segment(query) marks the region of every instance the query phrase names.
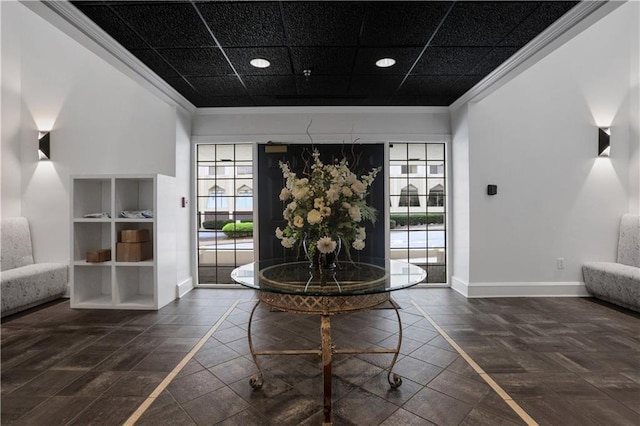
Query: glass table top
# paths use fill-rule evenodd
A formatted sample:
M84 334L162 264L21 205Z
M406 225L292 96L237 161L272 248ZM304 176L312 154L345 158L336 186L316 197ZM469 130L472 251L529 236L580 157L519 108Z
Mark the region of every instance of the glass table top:
M333 295L337 296L358 295L388 292L410 287L424 281L427 275L426 271L418 266L403 261L377 258L367 258L352 262L348 261L338 261L335 270L326 270L320 271L316 268L311 268L308 261L285 262L281 259L270 260L255 262L238 267L232 271L231 278L236 282L252 289L286 294Z

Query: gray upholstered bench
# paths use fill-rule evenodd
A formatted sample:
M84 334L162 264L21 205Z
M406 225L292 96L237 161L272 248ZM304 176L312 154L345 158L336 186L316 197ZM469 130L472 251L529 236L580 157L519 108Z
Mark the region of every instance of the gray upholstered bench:
M640 312L640 216L627 214L622 217L620 227L617 258L617 262L586 262L583 266L583 273L586 289L596 297L615 304Z
M3 317L64 296L67 292L68 280L68 265L60 263L34 263L30 231L27 219L22 217L1 219L1 271L0 275L1 285L1 316Z

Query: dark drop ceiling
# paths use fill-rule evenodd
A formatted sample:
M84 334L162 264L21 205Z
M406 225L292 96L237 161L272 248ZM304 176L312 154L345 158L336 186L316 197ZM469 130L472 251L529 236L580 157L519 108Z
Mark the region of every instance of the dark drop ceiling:
M578 3L555 1L434 2L410 1L316 1L72 1L76 7L197 107L281 106L448 106ZM375 62L382 58L395 58L396 64L387 68L377 68ZM255 58L267 59L271 65L266 68L255 68L248 63Z

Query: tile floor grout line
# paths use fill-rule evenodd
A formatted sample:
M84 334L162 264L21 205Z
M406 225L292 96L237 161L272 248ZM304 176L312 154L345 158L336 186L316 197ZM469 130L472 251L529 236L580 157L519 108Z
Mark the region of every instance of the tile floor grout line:
M123 426L131 426L135 424L151 405L175 378L184 367L193 357L222 324L236 307L239 303L249 301L251 299L237 299L232 305L194 346L177 365L153 391L128 419L123 424Z
M537 422L521 407L514 401L506 391L492 379L490 375L485 372L435 321L411 298L412 303L423 316L460 355L473 369L503 400L528 426L539 426Z

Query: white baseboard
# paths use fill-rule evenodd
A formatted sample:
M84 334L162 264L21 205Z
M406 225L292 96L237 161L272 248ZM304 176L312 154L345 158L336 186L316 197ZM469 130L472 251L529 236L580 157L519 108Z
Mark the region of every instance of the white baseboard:
M452 279L452 288L459 293L468 298L495 297L588 297L590 296L583 282L500 282L468 283L454 276Z
M452 276L451 279L451 288L459 293L465 297L469 297L468 294L468 282L459 278L460 277Z
M189 292L194 288L193 281L192 277L190 277L177 284L176 291L177 289L177 298L181 298Z

